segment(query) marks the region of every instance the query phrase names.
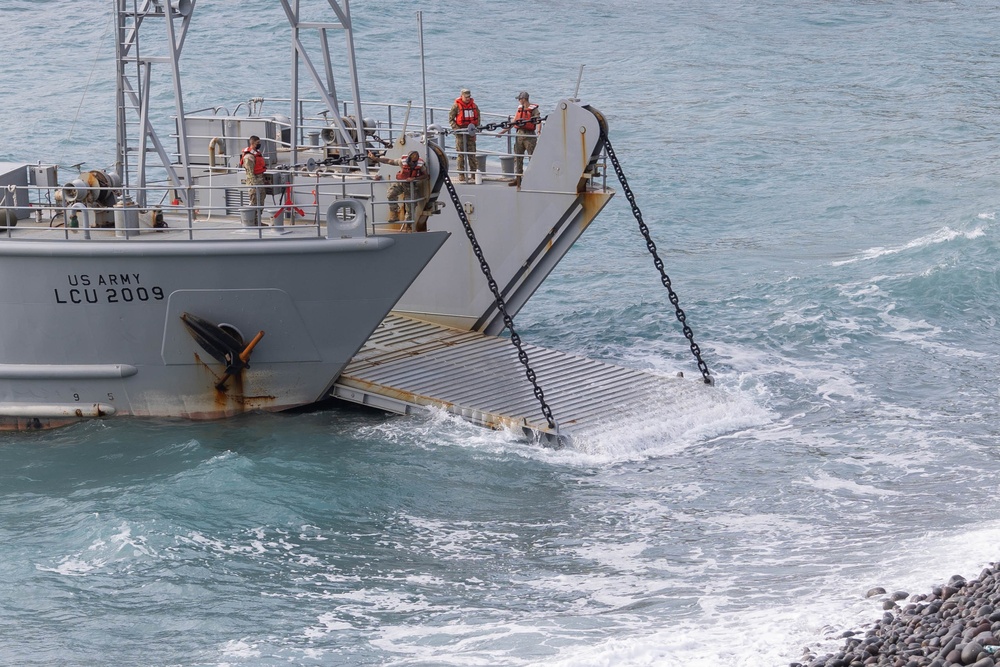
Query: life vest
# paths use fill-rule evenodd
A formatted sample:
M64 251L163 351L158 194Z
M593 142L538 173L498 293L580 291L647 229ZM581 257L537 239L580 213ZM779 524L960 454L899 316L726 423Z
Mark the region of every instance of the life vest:
M249 147L244 148L241 154L240 164L243 165L246 154L249 153L254 156L254 160L253 175L262 175L266 170L266 163L264 157L259 151L255 150L248 146Z
M424 161L418 157L416 164L411 167L406 157L401 159L400 166L401 166L400 170L396 175L396 179L401 181L418 179L424 176Z
M514 123L519 130L524 130L528 132L533 132L536 128L537 124L533 119L534 112L538 109L538 105L534 104L530 104L527 108L519 105L514 119Z
M471 96L466 104L461 96L454 101L458 107L458 112L456 116L456 124L460 127L465 127L469 125L479 125L479 112Z

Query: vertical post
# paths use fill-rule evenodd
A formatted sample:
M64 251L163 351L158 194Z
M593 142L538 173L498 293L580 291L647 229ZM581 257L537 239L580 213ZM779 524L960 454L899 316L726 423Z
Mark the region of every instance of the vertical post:
M171 58L172 77L174 89L179 139L180 156L183 166L184 181L182 190L180 182L175 184L183 193L183 204L186 208L189 230L193 224L194 203L192 199L191 172L188 151L188 141L179 67L180 43L174 29L175 10L169 1L164 4L164 9L166 17L166 28Z
M585 65L581 63L580 67L577 81L576 86L573 97L574 101L579 101L579 91L582 79L584 69Z
M128 187L129 182L125 160L127 143L125 132L125 96L123 80L125 75L124 68L125 13L128 0L115 0L116 66L116 157L114 170L121 180L124 187Z
M350 0L344 0L344 9L338 17L347 31L347 61L351 71L351 93L354 97L354 111L357 115L358 137L357 145L352 142L349 134L347 138L347 144L356 153L364 153L366 144L364 128L365 124L365 115L361 107L361 87L358 81L358 67L354 52L354 23L351 18L351 5ZM361 168L364 173L368 173L368 160L361 160Z
M291 163L293 167L290 171L289 178L289 186L291 193L292 206L294 204L294 193L296 166L298 162L298 151L301 116L302 109L299 99L299 69L297 44L299 43L299 29L298 24L300 8L299 0L295 0L293 12L293 20L290 27L292 31L291 50L292 60L290 68L291 90L291 126L290 130L291 138ZM294 208L291 213L294 217Z
M137 78L140 87L139 110L139 126L136 187L137 191L137 199L139 206L143 208L147 207L146 172L147 141L149 122L149 91L151 76L151 64L147 61L139 64L139 74Z
M417 11L417 19L421 68L422 88L423 124L424 157L425 165L430 164L427 130L428 125L427 110L427 94L425 64L425 56L423 36L422 11Z

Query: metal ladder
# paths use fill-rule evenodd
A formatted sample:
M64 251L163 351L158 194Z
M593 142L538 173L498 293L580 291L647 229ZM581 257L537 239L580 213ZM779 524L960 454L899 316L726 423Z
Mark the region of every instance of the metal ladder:
M186 141L179 141L181 176L149 115L153 64L167 64L171 70L179 135L185 136L183 98L180 81L179 60L194 8L195 0L113 0L115 9L116 51L116 121L117 133L114 171L121 179L124 190L134 190L134 198L140 207L146 207L147 155L155 152L160 162L151 166L164 169L169 182L178 188L178 198L185 203L190 201L189 193L180 186L191 183ZM151 32L156 28L165 29L164 51L147 53L140 49L140 33ZM155 44L158 40L142 40L142 50Z

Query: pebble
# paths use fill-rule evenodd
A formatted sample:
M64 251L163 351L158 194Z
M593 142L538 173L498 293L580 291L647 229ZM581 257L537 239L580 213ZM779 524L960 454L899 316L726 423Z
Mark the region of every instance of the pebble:
M952 576L947 583L933 587L930 593L911 596L906 592L895 591L883 599L883 616L868 629L844 632L840 637L846 640L842 649L834 653L818 656L808 648L799 662L790 663L790 667L996 667L1000 654L1000 612L996 604L1000 597L1000 563L990 563L975 580L967 580L959 575ZM869 590L865 597L887 596L885 588L876 587ZM897 602L908 598L909 602L902 609Z

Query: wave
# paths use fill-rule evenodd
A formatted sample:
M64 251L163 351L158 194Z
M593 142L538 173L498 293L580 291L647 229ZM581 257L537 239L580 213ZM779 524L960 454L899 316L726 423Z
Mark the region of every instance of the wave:
M908 251L951 241L958 238L964 238L970 240L982 237L986 232L986 228L981 226L966 231L958 230L945 226L937 231L896 247L874 247L862 252L859 256L843 260L838 260L831 262L831 266L841 266L876 259L880 257L899 254Z

